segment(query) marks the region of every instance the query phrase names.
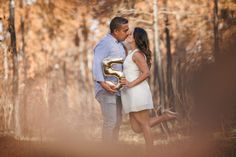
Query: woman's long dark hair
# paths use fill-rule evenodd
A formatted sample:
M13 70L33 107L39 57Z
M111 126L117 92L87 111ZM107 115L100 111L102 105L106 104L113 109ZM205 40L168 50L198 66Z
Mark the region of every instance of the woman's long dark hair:
M151 67L151 52L149 46L149 42L147 33L144 29L139 27L135 27L133 34L135 42L137 47L146 57L146 61L149 67L150 69Z

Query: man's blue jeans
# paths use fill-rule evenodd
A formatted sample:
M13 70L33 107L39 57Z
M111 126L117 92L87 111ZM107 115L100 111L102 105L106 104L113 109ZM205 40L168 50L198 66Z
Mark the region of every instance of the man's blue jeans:
M97 100L100 104L103 117L103 121L102 136L103 140L107 142L114 142L118 140L120 124L121 124L122 116L122 108L121 97L114 94L111 94L107 92L101 91L97 93L96 98Z

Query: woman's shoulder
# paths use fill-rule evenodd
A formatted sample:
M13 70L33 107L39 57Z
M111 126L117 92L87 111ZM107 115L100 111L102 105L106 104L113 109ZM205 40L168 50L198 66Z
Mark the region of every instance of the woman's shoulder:
M137 63L138 62L146 62L146 56L142 53L143 52L139 50L135 52L134 51L132 58L133 62Z
M137 51L133 52L133 59L145 59L145 54L140 50L135 50Z

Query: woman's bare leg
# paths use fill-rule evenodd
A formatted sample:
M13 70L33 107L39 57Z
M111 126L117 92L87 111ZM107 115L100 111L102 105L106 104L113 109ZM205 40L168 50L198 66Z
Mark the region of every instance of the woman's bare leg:
M144 111L134 112L130 113L130 116L133 120L134 118L132 125L132 126L136 126L135 125L139 124L140 127L143 133L147 146L153 146L153 138L150 125L150 121L149 114L148 110L142 110ZM136 122L134 121L135 119L136 121Z
M167 113L166 113L162 115L157 117L149 118L149 122L150 126L151 127L155 126L161 123L162 122L174 119L176 119L176 115ZM142 129L139 123L135 118L136 117L132 116L135 112L131 112L133 113L130 113L130 121L132 130L137 133L141 133L142 131Z
M140 125L134 117L134 115L133 117L131 112L129 115L131 127L134 132L137 133L142 133L142 129Z
M134 132L139 133L143 132L143 133L145 140L146 143L149 148L151 148L152 145L153 147L153 139L152 135L151 128L152 127L162 122L177 118L175 117L177 116L169 113L166 113L160 116L152 118L149 117L149 111L147 110L142 110L144 111L134 112L129 113L130 119L131 127Z
M161 116L150 118L150 126L152 127L156 125L162 123L160 122L168 121L174 119L176 119L176 115L172 114L171 114L167 112L167 113L162 114Z

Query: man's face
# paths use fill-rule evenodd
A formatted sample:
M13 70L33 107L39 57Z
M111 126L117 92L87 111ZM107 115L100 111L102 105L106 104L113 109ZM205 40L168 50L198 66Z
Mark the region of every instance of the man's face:
M134 43L135 41L133 34L133 31L128 31L130 32L128 36L125 41L130 44Z
M129 31L129 27L128 24L123 24L118 28L114 31L114 35L115 34L117 40L119 41L123 41L127 38L130 33Z

